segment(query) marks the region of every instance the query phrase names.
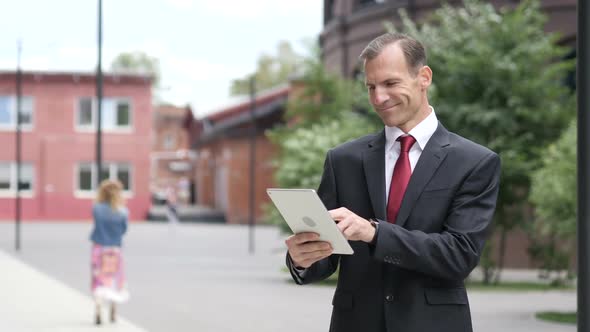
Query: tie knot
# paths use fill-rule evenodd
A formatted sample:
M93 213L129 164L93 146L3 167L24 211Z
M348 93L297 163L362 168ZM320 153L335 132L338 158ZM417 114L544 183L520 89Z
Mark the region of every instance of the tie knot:
M410 135L405 135L407 136L401 136L396 140L400 141L401 149L402 152L408 152L416 141L414 137Z

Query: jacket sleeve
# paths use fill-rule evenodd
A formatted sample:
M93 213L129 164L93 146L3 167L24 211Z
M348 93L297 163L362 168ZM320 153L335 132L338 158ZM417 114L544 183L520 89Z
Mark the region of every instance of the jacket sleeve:
M377 260L403 268L439 278L455 280L464 280L477 265L492 221L499 189L500 167L500 159L496 153L490 153L483 157L469 173L455 194L443 225L443 231L439 233L427 233L416 230L409 230L394 224L381 221L376 243L372 251L374 256Z
M288 253L287 252L286 263L292 277L297 284L306 284L322 280L327 278L335 272L338 266L340 255L335 254L317 262L308 268L302 270L296 269ZM330 151L329 150L324 163L324 169L319 187L317 192L320 198L328 210L338 208L338 201L336 189L336 183L334 177L334 172L332 166Z

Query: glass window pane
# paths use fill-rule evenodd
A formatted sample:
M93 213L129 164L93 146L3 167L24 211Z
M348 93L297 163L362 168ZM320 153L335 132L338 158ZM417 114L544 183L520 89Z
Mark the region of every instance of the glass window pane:
M163 145L164 149L171 149L175 148L175 137L171 134L166 134L164 138L164 140Z
M104 164L104 162L101 166L101 170L99 180L98 178L98 183L106 179L110 179L110 164Z
M12 123L11 104L11 98L8 96L0 96L0 125L7 125Z
M117 120L116 125L119 126L129 126L130 124L130 111L128 102L120 101L117 105Z
M91 166L89 165L80 165L79 169L78 180L79 186L78 190L84 190L88 191L92 190L92 177Z
M112 129L116 126L115 119L115 104L114 100L110 99L104 99L102 105L102 122L101 124L102 128L107 129Z
M23 97L21 100L21 109L20 118L21 124L32 124L33 112L33 98L31 97Z
M22 164L21 167L21 171L19 185L19 189L22 190L32 190L33 188L34 176L33 166L30 164Z
M0 190L5 190L10 189L10 182L11 174L10 176L11 167L9 163L2 162L4 163L0 163Z
M122 183L124 190L130 190L130 175L129 166L123 164L119 164L117 168L117 172L116 176L118 180Z
M92 124L92 102L91 98L82 98L79 100L78 125L84 126L88 126Z

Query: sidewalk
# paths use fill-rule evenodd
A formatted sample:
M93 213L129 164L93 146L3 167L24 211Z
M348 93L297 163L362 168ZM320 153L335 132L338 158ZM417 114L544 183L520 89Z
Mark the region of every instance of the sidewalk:
M93 324L94 304L92 299L38 271L0 250L0 318L1 326L0 330L14 332L39 332L43 331L60 332L76 332L97 331L142 332L146 331L119 317L118 322L114 324L107 323L98 327Z

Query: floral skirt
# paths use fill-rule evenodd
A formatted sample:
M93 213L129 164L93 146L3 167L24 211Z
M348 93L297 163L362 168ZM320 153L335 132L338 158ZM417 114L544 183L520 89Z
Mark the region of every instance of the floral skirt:
M91 258L92 274L92 280L91 285L93 294L96 299L117 302L126 302L129 298L124 271L124 263L120 247L101 246L95 243L92 248Z

